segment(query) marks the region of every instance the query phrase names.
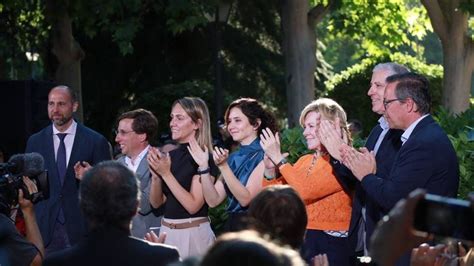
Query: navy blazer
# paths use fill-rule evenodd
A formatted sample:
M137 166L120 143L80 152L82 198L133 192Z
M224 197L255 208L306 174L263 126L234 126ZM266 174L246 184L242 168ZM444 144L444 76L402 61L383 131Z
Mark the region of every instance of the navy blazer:
M404 143L397 154L388 178L384 178L378 175L370 174L364 177L361 183L363 188L367 193L382 209L386 213L401 199L406 197L412 191L417 188L424 188L429 193L450 197L456 197L459 184L459 167L457 157L454 149L446 134L431 116L427 116L417 124L408 140Z
M73 167L79 161L86 161L92 165L96 164L102 161L111 159L111 155L109 145L106 139L98 133L78 123L71 153L67 168L66 175L62 186L58 175L55 157L52 124L29 137L27 144L26 152L38 152L44 157L45 167L48 171L50 194L50 199L35 203L35 210L37 221L45 246L48 246L51 240L56 220L59 214L60 206L62 207L66 222L65 224L71 245L76 244L85 233L85 224L83 218L79 209L78 196L79 181L76 179Z
M152 243L136 238L130 236L123 230L109 226L108 228L91 231L86 239L85 238L76 245L68 249L53 253L45 259L44 266L65 266L63 265L73 266L77 265L98 266L109 265L120 266L137 265L164 266L174 262L178 262L179 256L177 249L168 245Z
M357 245L357 242L361 236L358 235L361 224L362 209L365 205L366 211L365 222L366 242L368 247L370 238L377 223L382 216L386 214L372 197L366 193L360 182L356 181L355 191L353 199L351 220L349 232L349 236L351 244L354 250ZM389 129L380 145L376 155L377 176L381 178L388 178L397 154L401 146L401 142L400 138L403 132L402 130ZM372 130L366 142L365 146L369 151L373 151L376 143L382 131L381 125L377 125Z

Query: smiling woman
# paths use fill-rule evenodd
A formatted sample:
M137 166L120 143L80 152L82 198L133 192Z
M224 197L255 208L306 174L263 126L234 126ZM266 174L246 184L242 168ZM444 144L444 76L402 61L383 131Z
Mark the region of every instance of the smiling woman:
M211 229L208 217L208 205L205 203L200 180L201 178L213 178L218 175L218 170L209 154L211 147L211 139L208 109L203 100L199 98L185 97L174 102L172 106L170 126L172 139L180 144L177 148L169 153L164 153L155 148L151 149L147 157L152 175L152 186L150 192L150 203L156 208L166 203L165 211L160 232L167 232L165 243L177 247L182 259L191 256L202 255L215 240L215 236Z
M303 133L309 149L314 150L314 154L303 155L293 166L286 161L280 149L280 142L277 134L268 129L264 130L261 136L261 145L269 159L265 163L265 178L264 185L281 184L287 184L293 187L299 194L305 203L308 216L307 230L302 250L302 256L309 263L316 254L327 254L330 265L351 265L349 245L347 238L351 213L351 192L347 187L343 186L341 180L335 176L333 167L337 167L336 162L330 157L320 139L327 137L321 135L319 128L322 121L329 120L330 124L341 134L346 136L346 140L350 142L346 113L340 105L331 99L321 98L307 105L301 113L300 122L304 129Z
M276 131L278 130L276 121L272 114L265 110L257 100L249 98L241 98L231 103L227 109L225 115L227 129L233 140L239 143L239 148L233 153L229 155L229 150L215 147L213 153L213 158L218 167L221 172L220 178L214 183L212 179L205 177L202 180L202 186L205 200L211 207L215 207L228 198L227 212L229 217L224 227L224 231L236 231L245 227L245 218L250 201L259 193L262 187L262 183L264 167L263 162L264 152L259 144L260 140L258 137L264 128L270 128Z

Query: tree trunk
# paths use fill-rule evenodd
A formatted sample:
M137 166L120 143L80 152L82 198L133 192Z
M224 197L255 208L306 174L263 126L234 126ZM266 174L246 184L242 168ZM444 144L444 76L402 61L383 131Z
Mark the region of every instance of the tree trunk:
M474 67L474 53L473 49L474 43L468 32L468 24L469 14L465 11L460 9L460 3L466 0L421 0L427 11L434 30L440 39L443 47L443 65L444 71L442 104L452 113L459 113L468 109L470 96L472 74Z
M286 91L288 107L288 126L292 127L298 124L299 115L301 111L314 97L314 72L316 68L315 46L316 42L315 29L308 24L309 3L305 0L283 0L281 15L283 35L283 51L285 62L285 75Z
M305 106L314 99L315 94L314 75L316 68L316 40L315 27L327 13L333 1L329 0L327 6L320 4L314 7L310 8L308 0L281 0L281 24L283 35L283 51L285 62L285 76L286 92L288 108L288 126L293 127L299 123L299 117L300 113Z
M464 39L458 43L454 42L454 41L443 43L443 64L444 70L443 91L442 102L445 107L453 113L461 113L469 108L469 104L471 84L471 79L473 70L472 59L473 55L469 44ZM455 36L453 39L457 39Z
M68 1L48 0L46 6L48 15L52 25L52 52L58 61L58 66L55 75L55 82L62 85L66 85L75 90L77 93L79 103L79 107L75 117L80 121L83 121L82 95L81 78L81 62L84 57L84 52L74 38L72 31L72 21L67 11Z

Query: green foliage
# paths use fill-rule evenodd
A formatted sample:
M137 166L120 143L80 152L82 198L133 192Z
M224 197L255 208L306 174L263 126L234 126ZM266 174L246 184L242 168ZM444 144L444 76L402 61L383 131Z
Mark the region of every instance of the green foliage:
M215 234L218 235L222 232L223 227L228 217L228 214L226 210L227 205L227 201L223 201L222 203L214 208L209 208L209 210L208 214L210 218L212 228Z
M350 36L351 39L359 43L364 52L371 56L380 56L384 54L392 52L403 45L416 46L416 42L412 42L411 39L420 40L424 37L427 31L430 27L426 12L419 4L415 6L407 7L404 0L395 0L389 1L377 0L373 1L359 0L342 1L341 7L333 14L329 20L326 28L329 35L336 39L345 36Z
M282 153L286 152L289 154L287 158L289 162L293 163L297 161L300 156L311 153L311 151L307 149L305 140L303 136L301 127L295 127L293 128L289 128L284 130L281 134L281 149Z
M434 118L444 129L452 143L457 155L459 163L460 176L459 197L466 198L469 192L474 191L474 109L472 106L466 111L457 115L450 114L445 108L441 108L435 113Z
M336 75L325 83L326 87L325 96L332 98L342 105L348 115L348 119L357 119L361 121L364 129L361 136L367 136L371 128L376 124L379 117L371 111L371 104L370 99L367 95L373 68L376 64L384 62L396 62L405 65L413 71L425 75L430 82L432 98L432 106L438 106L441 104L442 82L442 67L438 65L428 65L411 56L398 53L393 54L367 58Z
M176 84L172 84L151 90L141 95L135 99L134 95L130 95L129 98L133 100L131 104L132 108L144 108L150 110L157 116L159 122L159 127L161 131L168 131L169 127L168 124L171 107L174 101L180 98L188 96L193 97L200 97L207 103L211 102L211 95L212 86L206 81L196 80Z

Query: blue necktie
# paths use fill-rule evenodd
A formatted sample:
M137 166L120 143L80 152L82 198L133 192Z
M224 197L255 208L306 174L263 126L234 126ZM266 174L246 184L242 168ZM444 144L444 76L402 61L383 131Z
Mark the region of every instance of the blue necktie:
M59 137L60 143L57 152L57 156L56 161L58 173L61 184L61 186L63 185L66 172L66 152L64 140L66 135L68 134L65 133L58 133L57 136ZM65 218L62 206L60 206L58 218L57 218L59 223L64 224L65 222Z
M59 137L60 143L57 152L57 156L56 161L58 173L60 179L61 185L64 183L64 180L66 172L66 152L64 140L67 134L65 133L58 133L57 136Z

